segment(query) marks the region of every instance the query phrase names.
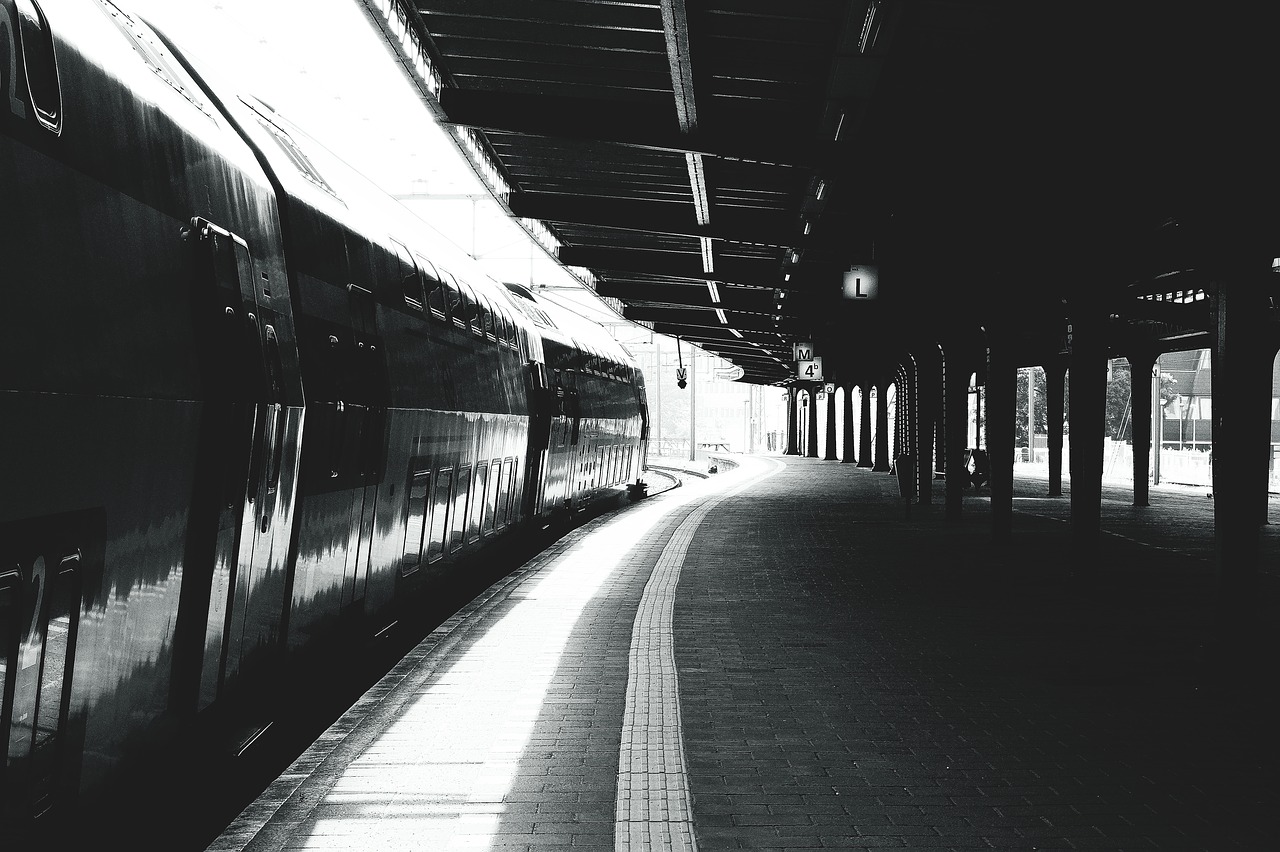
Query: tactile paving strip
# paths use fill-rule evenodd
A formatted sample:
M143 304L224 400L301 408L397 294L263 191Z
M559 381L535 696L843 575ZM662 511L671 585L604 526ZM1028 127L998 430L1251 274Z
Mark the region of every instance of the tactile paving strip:
M676 590L686 553L700 524L719 504L782 468L775 463L774 469L700 505L681 523L664 549L646 585L633 626L625 710L620 747L615 830L615 852L636 852L653 849L690 852L697 850L680 719L679 689L674 652L673 615Z

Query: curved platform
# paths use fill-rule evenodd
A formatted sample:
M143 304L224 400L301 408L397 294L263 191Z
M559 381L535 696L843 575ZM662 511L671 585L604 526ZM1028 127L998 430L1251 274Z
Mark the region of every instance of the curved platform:
M1276 754L1273 689L1265 676L1234 680L1206 653L1213 588L1211 501L1202 489L1153 488L1150 508L1134 509L1120 489L1106 489L1097 579L1083 586L1072 570L1066 498L1046 498L1044 481L1018 480L1013 541L993 546L984 496L966 496L963 522L946 522L940 505L914 507L907 520L893 476L815 459L742 457L737 469L666 492L579 528L480 597L434 633L371 690L217 839L209 850L379 849L428 850L907 848L1259 850L1268 847L1280 792L1269 768ZM1261 577L1266 607L1275 611L1276 575ZM1264 564L1276 565L1277 538L1266 528Z

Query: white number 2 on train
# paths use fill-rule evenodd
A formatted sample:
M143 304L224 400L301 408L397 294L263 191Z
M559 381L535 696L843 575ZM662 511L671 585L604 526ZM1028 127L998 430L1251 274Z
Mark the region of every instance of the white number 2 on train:
M25 105L19 96L17 84L18 50L14 27L7 4L0 4L0 44L7 54L7 63L0 64L0 74L4 74L3 87L7 89L9 109L15 115L21 118L26 118Z

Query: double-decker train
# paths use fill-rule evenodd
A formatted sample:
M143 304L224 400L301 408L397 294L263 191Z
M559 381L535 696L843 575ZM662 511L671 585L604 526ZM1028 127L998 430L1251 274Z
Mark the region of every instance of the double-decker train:
M195 733L243 750L270 720L271 698L300 666L335 646L356 646L427 607L449 578L475 569L495 548L624 492L644 471L647 417L643 379L630 355L601 328L516 286L496 284L425 225L261 101L216 79L144 22L110 0L0 0L0 584L0 815L5 825L50 826L87 809L139 764Z

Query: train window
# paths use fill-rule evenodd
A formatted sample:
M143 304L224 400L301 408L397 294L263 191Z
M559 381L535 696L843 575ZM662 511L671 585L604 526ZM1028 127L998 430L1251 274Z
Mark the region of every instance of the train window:
M488 481L488 463L482 462L477 465L475 472L475 494L471 501L467 524L466 535L467 542L473 542L479 539L484 510L486 505L485 498L485 491Z
M35 0L16 0L22 54L29 95L39 124L56 135L60 134L62 125L62 106L59 76L52 37L45 17Z
M452 468L441 468L436 474L431 503L432 508L429 526L430 536L427 552L429 562L435 561L443 557L445 549L448 514L453 474Z
M47 577L44 557L38 557L32 567L32 575L23 594L17 633L18 651L14 675L7 758L9 772L25 763L29 757L33 741L41 648L43 644L41 617L41 602L46 589Z
M495 341L501 346L505 346L507 341L506 336L506 325L504 311L500 304L496 303L491 303L492 311L491 317L492 321L492 333Z
M503 341L503 332L501 308L491 302L490 309L489 321L486 327L486 332L491 338L497 342Z
M461 326L462 295L456 280L453 275L446 270L440 269L444 293L445 307L445 313L447 317L452 318Z
M476 301L473 325L473 330L478 334L484 336L492 336L492 319L490 311L483 295L479 293L474 293Z
M464 542L464 530L467 517L467 507L470 494L471 476L472 472L469 465L460 467L458 473L452 510L452 520L450 534L450 551L457 551Z
M425 530L425 524L430 478L430 470L423 470L411 474L408 490L408 508L401 574L408 575L420 568Z
M397 240L391 240L397 256L400 290L404 304L412 310L419 312L423 310L424 301L422 285L418 270L407 248Z
M11 673L16 673L18 662L19 595L20 575L16 570L0 572L0 738L10 729L12 705L10 697L14 695L13 685L10 681ZM0 764L0 788L3 787L4 767Z
M271 136L298 173L307 181L338 200L336 192L321 175L312 162L289 133L271 117L266 114L271 109L258 101L251 101L241 96L240 101L253 112L258 122Z
M510 514L510 501L514 486L514 479L515 473L513 459L507 458L502 462L501 492L499 498L495 526L500 529L507 525Z
M433 282L427 281L427 290L428 304L432 315L439 320L447 321L446 291L442 282L438 281Z
M502 336L505 343L512 348L516 348L516 330L514 321L510 314L504 311L502 318Z
M495 313L493 308L483 296L482 299L482 309L480 314L480 318L484 332L487 338L494 341L498 339L496 331L497 327Z
M502 463L501 459L495 459L492 463L489 470L489 479L486 494L487 505L482 524L483 531L487 534L493 532L495 527L502 469Z
M138 20L122 11L110 0L99 0L118 28L129 37L135 50L157 76L191 103L212 119L212 112L198 93L200 89L172 57L152 31Z
M75 625L72 618L78 598L76 590L80 553L64 557L51 583L46 606L43 657L32 747L32 780L38 802L53 794L52 784L57 772L59 742L68 709L69 699L68 663L72 659Z
M76 622L77 574L81 555L77 550L51 569L43 556L34 557L26 583L10 586L7 616L0 614L0 622L16 620L17 624L5 624L6 680L11 680L12 703L6 708L8 739L6 766L14 782L21 778L37 805L51 793L56 774L59 739L65 721L69 695L68 661L73 658Z
M475 293L466 281L458 280L459 289L461 294L461 302L460 315L455 316L455 323L459 323L463 327L471 330L478 334L483 333L476 321L478 306Z

